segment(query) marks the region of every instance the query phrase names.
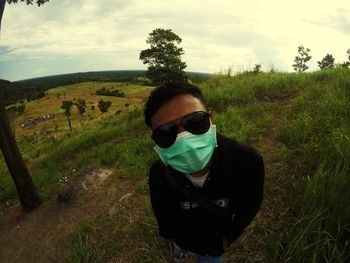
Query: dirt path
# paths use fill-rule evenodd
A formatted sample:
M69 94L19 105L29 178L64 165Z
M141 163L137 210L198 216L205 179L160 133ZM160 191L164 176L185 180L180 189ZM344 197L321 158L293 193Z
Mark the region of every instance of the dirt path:
M264 159L266 179L265 179L264 200L256 219L252 223L246 230L244 235L234 244L228 253L226 262L270 262L268 251L272 248L278 245L277 240L280 240L280 236L290 215L289 198L287 190L288 186L283 175L283 165L281 162L279 153L285 146L277 139L285 116L289 108L297 94L291 92L278 100L280 109L274 117L274 119L267 131L253 146L260 152ZM264 101L264 103L272 103L277 101L273 100L271 101Z
M66 184L61 193L61 203L57 203L57 196L46 202L36 210L26 215L21 216L17 218L10 214L3 216L0 221L0 262L12 263L53 262L64 262L65 256L65 251L69 251L73 240L76 236L82 221L98 218L101 215L116 214L126 199L124 196L133 192L133 187L128 183L118 179L113 174L115 171L111 169L94 167L85 167Z

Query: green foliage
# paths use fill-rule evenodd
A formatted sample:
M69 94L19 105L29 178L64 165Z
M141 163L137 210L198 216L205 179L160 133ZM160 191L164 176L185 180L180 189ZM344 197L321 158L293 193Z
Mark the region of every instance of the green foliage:
M349 48L346 52L348 57L348 60L341 63L340 66L344 68L349 68L350 66L350 50Z
M48 0L36 0L38 1L30 0L6 0L9 4L14 3L18 3L19 1L22 2L26 2L27 5L32 5L34 1L35 2L37 2L35 3L39 6L45 4L43 3L50 1Z
M125 96L124 92L121 91L117 89L113 90L107 89L109 88L102 87L102 88L97 90L96 93L96 95L112 96L119 97L125 97Z
M165 29L157 28L150 33L146 41L147 44L150 44L150 48L141 51L139 58L145 64L149 64L148 68L147 75L153 82L153 83L158 85L164 83L172 81L183 81L187 79L183 70L186 68L186 63L182 61L180 56L184 54L183 48L176 46L181 43L182 39L177 35L170 29Z
M65 111L65 115L66 115L70 130L72 133L72 128L71 121L69 116L71 115L71 111L73 104L74 103L70 100L64 100L66 101L62 101L61 109L64 109Z
M74 103L70 100L64 100L66 101L62 101L61 109L64 109L65 111L66 116L70 116L71 115L71 111L73 104Z
M330 54L326 53L328 54L326 56L322 58L322 60L317 62L321 70L322 69L329 69L334 67L334 61L335 61L334 57Z
M0 96L2 99L5 105L8 105L13 104L20 100L27 99L27 101L38 99L45 96L45 92L44 91L32 86L23 86L20 84L16 82L12 82L5 80L1 80L0 78Z
M303 46L299 46L298 49L299 56L296 56L294 60L295 64L292 65L295 71L302 72L306 71L309 67L306 64L312 57L309 55L310 49L306 48L306 50Z
M252 72L255 74L257 74L261 72L261 64L255 64Z
M73 104L77 107L77 108L80 115L82 116L85 112L87 105L86 106L86 101L82 99L78 98L77 102Z
M100 100L98 103L98 107L101 113L107 112L109 107L110 107L112 103L110 102L112 101L108 101Z

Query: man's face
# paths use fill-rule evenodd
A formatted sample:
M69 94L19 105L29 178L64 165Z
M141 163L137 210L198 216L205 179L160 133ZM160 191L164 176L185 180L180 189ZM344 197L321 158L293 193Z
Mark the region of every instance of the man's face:
M193 112L200 111L206 111L206 109L198 98L194 97L189 94L183 94L173 98L167 102L162 105L156 113L152 116L151 121L151 126L152 130L164 124L180 118ZM184 127L180 126L179 127L178 133L184 131ZM210 120L212 120L212 116L210 113Z

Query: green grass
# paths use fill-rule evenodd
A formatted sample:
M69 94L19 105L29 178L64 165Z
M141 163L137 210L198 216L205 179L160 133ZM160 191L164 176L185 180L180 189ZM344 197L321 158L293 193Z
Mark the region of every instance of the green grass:
M350 245L349 241L350 233L350 181L348 177L350 172L350 102L349 98L350 82L350 70L337 69L332 71L317 72L309 76L317 82L301 94L295 103L285 121L280 138L288 147L288 151L285 157L286 163L299 183L297 187L303 189L303 193L300 199L300 209L293 228L287 231L288 235L281 253L284 261L289 262L350 262Z
M251 143L254 138L258 138L272 121L273 117L272 112L276 108L272 105L254 104L250 104L245 107L230 106L223 112L214 112L214 121L218 127L218 131L223 134L227 136L231 137L243 142Z
M276 181L267 181L277 187L280 182L295 202L291 208L294 212L293 227L286 225L284 233L277 233L260 226L259 230L272 262L349 262L349 227L350 217L349 175L350 145L350 71L345 69L328 70L311 73L263 73L256 75L244 73L234 77L215 77L201 84L208 106L213 112L214 122L221 133L241 141L253 143L266 134L280 110L280 103L286 95L299 94L288 112L279 137L286 147L281 156L283 168L276 170ZM150 164L157 159L150 136L150 132L144 123L141 106L133 110L101 119L95 126L88 125L83 129L64 136L55 144L43 137L44 135L21 137L19 145L25 160L30 161L30 170L40 195L45 199L50 198L63 185L58 181L64 176L72 176L72 171L91 163L100 165L122 167L119 179L131 181L137 188L142 210L135 224L120 226L116 222L124 222L128 215L123 214L117 215L113 219L103 216L83 226L78 233L71 250L66 256L68 262L104 262L114 257L132 254L128 262L161 262L168 253L157 234L157 226L148 202L148 192L147 175ZM4 161L0 160L0 179L0 202L13 201L16 191L7 173ZM290 181L280 180L278 176L283 177L290 176ZM56 90L51 90L52 94L62 91L61 87ZM253 260L254 254L244 260ZM82 88L77 84L76 90Z
M68 254L66 262L73 263L87 263L96 261L96 256L94 252L89 244L89 233L92 232L91 227L87 224L82 226L76 239L73 244L73 246L69 254Z

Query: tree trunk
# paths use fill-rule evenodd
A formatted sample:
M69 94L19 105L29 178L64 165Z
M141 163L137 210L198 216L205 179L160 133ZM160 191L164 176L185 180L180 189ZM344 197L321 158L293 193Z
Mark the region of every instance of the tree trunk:
M0 147L7 165L10 174L16 186L20 202L23 210L27 211L31 211L40 206L41 202L31 178L28 170L25 164L19 151L14 137L11 131L10 124L6 115L5 108L0 97Z
M5 0L0 0L0 30L1 28L1 23L4 10L5 4Z
M70 132L72 132L71 122L68 114L66 114L67 119L69 124Z
M11 131L11 129L6 113L4 103L3 105L2 100L0 97L0 148L2 152L12 179L13 178L23 210L30 211L41 205L41 202L31 178L20 153L17 146L15 139ZM0 30L1 28L1 23L4 10L5 6L5 0L0 0Z

